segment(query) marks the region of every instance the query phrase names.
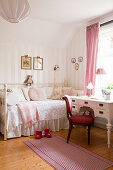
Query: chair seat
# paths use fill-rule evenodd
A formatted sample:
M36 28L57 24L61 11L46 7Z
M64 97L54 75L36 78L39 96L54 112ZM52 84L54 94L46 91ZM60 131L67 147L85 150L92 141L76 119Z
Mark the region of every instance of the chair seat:
M84 125L89 125L94 123L94 118L93 118L90 116L82 115L84 116L80 115L74 115L76 116L71 116L70 118L72 122L72 123Z

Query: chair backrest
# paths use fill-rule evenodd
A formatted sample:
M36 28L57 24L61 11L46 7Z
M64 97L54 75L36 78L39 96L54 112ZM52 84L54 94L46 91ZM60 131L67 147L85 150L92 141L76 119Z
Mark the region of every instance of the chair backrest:
M70 116L72 116L72 112L71 114L72 110L72 103L70 97L67 95L63 96L62 99L66 101L67 113L67 118L69 119Z
M90 116L94 118L94 110L91 108L86 106L82 106L81 108L80 106L79 114L82 115L86 115Z

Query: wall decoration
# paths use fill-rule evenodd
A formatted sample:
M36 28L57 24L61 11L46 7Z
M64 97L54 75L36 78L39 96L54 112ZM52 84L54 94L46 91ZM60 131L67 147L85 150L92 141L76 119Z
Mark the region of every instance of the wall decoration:
M28 55L24 55L26 56L21 56L21 69L26 69L31 70L32 66L32 64L31 57L28 57Z
M78 62L82 62L83 61L83 57L81 56L79 57L78 58Z
M78 70L79 68L79 64L77 63L75 63L75 70Z
M59 69L59 65L55 65L54 67L54 71L55 70Z
M43 70L43 58L40 58L39 56L37 57L33 57L33 69L36 70Z
M76 63L76 59L74 58L72 58L71 61L72 63Z

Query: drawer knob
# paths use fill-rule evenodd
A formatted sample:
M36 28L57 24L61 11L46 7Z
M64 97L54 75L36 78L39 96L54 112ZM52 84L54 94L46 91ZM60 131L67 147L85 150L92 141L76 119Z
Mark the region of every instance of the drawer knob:
M99 106L103 107L103 104L99 104Z
M75 102L75 100L72 100L72 102Z
M84 104L88 104L88 102L84 102Z
M99 114L103 114L103 111L99 111Z

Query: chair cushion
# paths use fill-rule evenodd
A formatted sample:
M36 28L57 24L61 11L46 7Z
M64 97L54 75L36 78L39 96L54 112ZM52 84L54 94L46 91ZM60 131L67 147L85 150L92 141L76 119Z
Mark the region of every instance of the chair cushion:
M85 116L78 115L74 115L76 116L71 116L70 118L73 123L78 124L85 125L89 125L94 123L94 118L93 117L84 115Z

